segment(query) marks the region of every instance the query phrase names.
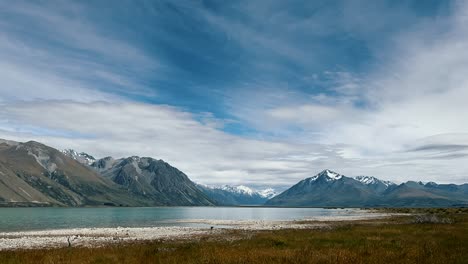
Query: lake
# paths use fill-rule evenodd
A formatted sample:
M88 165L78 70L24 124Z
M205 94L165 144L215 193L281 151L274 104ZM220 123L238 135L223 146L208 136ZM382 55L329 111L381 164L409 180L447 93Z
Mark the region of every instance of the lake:
M204 219L215 220L300 220L313 218L318 219L325 217L351 217L362 216L370 213L366 210L354 209L296 208L245 207L107 207L103 208L0 208L0 232L59 229L70 228L127 227L185 226L203 226L203 224L186 222L190 220Z

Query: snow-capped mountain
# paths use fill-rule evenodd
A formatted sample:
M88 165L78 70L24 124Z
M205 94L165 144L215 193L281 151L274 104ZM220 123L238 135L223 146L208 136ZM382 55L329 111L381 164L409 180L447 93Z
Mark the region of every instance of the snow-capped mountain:
M324 180L328 182L336 180L340 180L343 176L337 173L327 169L314 176L307 179L310 183L311 182L318 180L319 178L323 178Z
M219 188L220 189L231 192L240 194L249 195L251 196L255 194L255 191L252 189L248 187L243 185L235 186L224 185L220 187L213 187L213 189Z
M249 187L243 185L233 186L228 185L218 186L210 186L199 184L198 183L198 187L209 197L214 200L220 205L260 205L264 204L267 200L273 197L277 194L272 188L269 188L261 190L255 190Z
M4 183L0 194L0 205L13 206L21 205L36 206L43 204L65 206L107 205L142 206L167 205L258 205L283 206L348 207L447 207L468 205L468 183L459 185L453 184L439 184L432 182L409 181L399 184L369 176L348 177L327 169L314 176L302 180L279 195L271 188L258 190L244 185L231 186L227 185L214 187L194 183L182 172L161 160L134 156L126 158L116 159L109 157L97 160L91 155L70 149L59 151L35 141L31 141L23 143L0 139L0 183Z
M240 194L253 196L257 195L261 195L260 196L268 199L271 198L277 194L274 189L270 188L268 188L261 190L255 190L249 187L242 185L234 186L224 185L220 187L214 187L213 189L219 188L220 189L231 192Z
M303 180L282 193L267 201L266 205L293 206L357 206L364 200L372 199L376 196L374 191L366 185L361 182L354 179L326 169L314 176Z
M381 180L375 177L371 176L357 176L353 178L367 185L382 183L383 184L386 186L394 185L396 184L390 181L387 181Z
M287 190L267 201L265 205L282 206L312 206L325 207L329 206L336 207L363 207L386 206L445 206L462 205L467 204L468 184L463 185L427 183L409 181L398 185L389 181L384 181L372 176L364 176L348 177L329 170L325 170L314 176L303 180Z
M96 161L96 159L92 156L88 154L83 152L79 153L72 149L64 149L66 150L62 150L62 153L76 160L81 163L86 165L90 165Z
M279 193L275 191L275 190L271 188L269 188L259 191L258 192L260 195L268 199L270 199L277 195Z
M381 180L375 177L371 176L355 176L354 179L368 186L374 190L375 191L379 193L383 192L388 189L388 187L396 185L396 184L390 181Z

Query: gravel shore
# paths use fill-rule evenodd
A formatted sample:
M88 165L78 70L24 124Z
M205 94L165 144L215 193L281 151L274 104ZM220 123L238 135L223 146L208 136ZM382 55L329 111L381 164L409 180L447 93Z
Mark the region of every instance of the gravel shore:
M6 232L0 233L0 250L64 247L72 246L99 247L107 244L137 241L162 240L191 238L200 235L216 234L230 229L243 230L266 230L289 229L318 228L327 228L331 225L326 222L347 221L351 221L371 219L378 219L390 216L390 214L375 213L358 216L351 216L329 217L325 216L293 221L229 220L215 220L197 219L178 221L177 222L183 224L202 224L214 227L185 227L181 226L159 227L134 227L128 228L124 227L110 228L82 228L49 230L14 232Z

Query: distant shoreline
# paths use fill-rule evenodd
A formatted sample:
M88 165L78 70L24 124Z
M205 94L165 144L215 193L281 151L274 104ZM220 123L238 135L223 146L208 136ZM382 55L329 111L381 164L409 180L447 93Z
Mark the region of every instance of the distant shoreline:
M0 208L166 208L189 207L196 207L227 208L306 208L329 209L355 209L370 210L401 209L424 208L467 208L468 204L456 204L452 206L390 206L386 205L378 206L361 206L363 207L355 206L303 206L259 205L174 205L142 206L122 206L100 205L69 206L65 206L53 205L42 203L16 202L12 203L13 202L0 202Z

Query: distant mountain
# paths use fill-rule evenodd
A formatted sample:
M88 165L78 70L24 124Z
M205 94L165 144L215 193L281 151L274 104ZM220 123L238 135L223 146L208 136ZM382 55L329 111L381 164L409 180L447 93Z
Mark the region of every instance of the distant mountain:
M383 181L371 176L358 176L354 178L344 176L329 170L325 170L312 177L303 180L277 196L267 201L265 205L284 206L315 206L320 207L324 206L341 207L375 207L379 206L398 207L419 207L442 206L456 206L468 204L468 184L458 185L453 184L445 185L441 185L433 183L424 184L420 182L408 182L398 185L388 181Z
M83 152L79 153L72 149L66 149L61 152L68 156L76 160L81 163L86 165L90 165L96 161L96 159L92 156L88 154Z
M277 196L272 188L257 191L245 186L232 186L210 187L193 183L183 172L163 161L147 157L132 157L117 159L110 157L96 159L91 155L69 149L62 152L34 141L24 143L0 139L0 206L142 206L250 205L335 207L431 207L468 206L468 184L457 185L453 184L439 184L432 182L426 183L410 181L398 185L389 181L384 181L372 176L364 176L348 177L326 169L315 176L302 180Z
M399 185L389 187L383 194L382 204L386 206L403 207L434 207L432 206L443 207L468 205L468 184L457 185L453 184L438 184L431 182L425 184L421 182L408 181Z
M389 186L393 186L397 184L390 181L384 181L372 176L355 176L354 179L366 185L375 191L375 192L380 193L384 192Z
M362 206L362 201L366 201L378 198L374 191L365 184L352 178L350 178L329 170L325 170L312 177L303 180L282 193L274 197L266 202L266 205L287 206L336 206L357 207Z
M264 190L257 191L261 196L266 198L269 199L273 198L274 196L278 195L278 193L275 189L271 188L265 188L267 189L262 189Z
M272 189L270 188L259 191L254 190L246 186L241 185L237 186L233 186L225 185L218 187L212 187L204 185L198 184L198 188L202 191L219 205L262 205L269 199L273 197L277 193Z
M118 185L102 177L93 170L83 165L59 151L37 142L31 141L24 143L1 140L0 145L0 205L15 206L74 206L97 205L127 205L132 206L142 204L142 202L127 195L126 191L121 189Z
M215 203L204 193L182 172L162 160L158 160L147 157L140 157L134 156L115 160L111 156L97 160L90 165L105 178L110 180L126 189L132 196L140 197L146 200L151 200L154 204L163 205L214 205Z

